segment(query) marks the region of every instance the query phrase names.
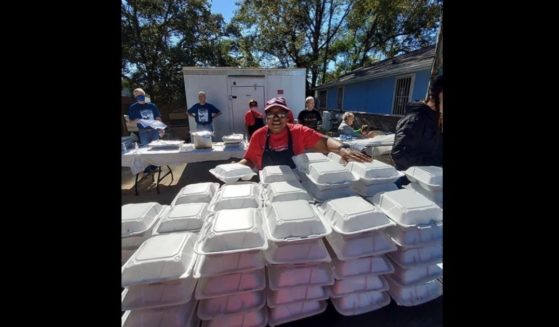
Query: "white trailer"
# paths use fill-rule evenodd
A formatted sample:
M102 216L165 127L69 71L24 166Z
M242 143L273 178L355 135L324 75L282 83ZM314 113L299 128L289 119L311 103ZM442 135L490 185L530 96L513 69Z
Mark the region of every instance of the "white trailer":
M260 113L264 111L265 101L273 97L282 96L286 98L287 104L293 111L295 120L300 110L304 111L306 68L286 69L242 68L223 67L213 68L183 67L187 107L189 108L198 102L198 93L201 89L206 92L206 101L212 104L223 113L214 120L214 141L221 141L221 136L233 133L239 133L246 134L244 123L244 115L248 108L249 99L255 99L258 103ZM196 131L196 124L193 118L189 116L189 123L190 131Z

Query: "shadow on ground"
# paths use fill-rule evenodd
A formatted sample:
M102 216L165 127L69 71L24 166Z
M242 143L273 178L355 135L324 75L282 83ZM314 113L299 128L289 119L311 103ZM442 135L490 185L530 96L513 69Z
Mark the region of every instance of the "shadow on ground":
M164 204L169 205L181 188L189 184L205 182L212 182L223 183L212 175L209 170L220 164L233 162L231 160L226 160L222 161L213 161L175 165L171 166L175 180L171 184L171 175L162 180L159 186L160 194L158 194L153 179L149 176L138 184L139 195L137 197L134 192L134 176L130 173L130 168L126 167L122 167L122 204L148 202L152 201ZM162 167L163 173L167 171L167 167ZM257 176L252 180L258 182Z

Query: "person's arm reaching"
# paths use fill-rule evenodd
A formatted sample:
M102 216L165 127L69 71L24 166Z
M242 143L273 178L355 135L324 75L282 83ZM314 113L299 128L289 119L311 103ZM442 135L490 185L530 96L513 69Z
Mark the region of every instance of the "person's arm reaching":
M333 152L338 154L346 161L371 162L372 158L360 152L347 147L341 142L329 137L324 136L314 146L313 150L324 153Z
M238 163L248 166L253 169L254 169L255 165L250 161L246 159L241 159Z

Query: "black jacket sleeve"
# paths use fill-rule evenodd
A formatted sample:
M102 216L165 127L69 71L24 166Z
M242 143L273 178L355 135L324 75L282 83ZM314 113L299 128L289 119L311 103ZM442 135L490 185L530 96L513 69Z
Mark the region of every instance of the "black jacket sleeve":
M391 154L397 170L405 170L410 167L416 165L420 165L420 159L417 152L421 138L419 137L423 132L424 127L419 118L418 115L409 115L402 118L397 124L393 147Z

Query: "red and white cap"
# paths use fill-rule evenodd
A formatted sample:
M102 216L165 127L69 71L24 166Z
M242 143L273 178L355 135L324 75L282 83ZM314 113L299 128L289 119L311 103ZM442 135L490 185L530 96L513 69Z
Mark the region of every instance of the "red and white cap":
M266 102L265 111L267 111L272 108L275 107L280 107L288 111L291 111L291 109L287 106L286 101L284 97L275 97L267 101Z

